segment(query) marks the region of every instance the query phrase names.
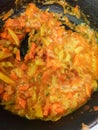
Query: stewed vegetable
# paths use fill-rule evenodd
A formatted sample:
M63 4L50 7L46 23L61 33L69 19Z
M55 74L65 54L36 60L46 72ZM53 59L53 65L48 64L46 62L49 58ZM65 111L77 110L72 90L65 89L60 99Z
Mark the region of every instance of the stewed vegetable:
M98 48L97 39L98 35L96 31L90 28L88 24L82 23L78 25L73 25L68 19L65 15L61 20L61 14L52 13L47 10L42 11L33 4L31 2L26 8L24 12L14 18L7 19L5 23L0 32L0 94L1 104L6 109L18 115L25 117L29 119L35 119L50 120L55 121L79 108L81 106L86 103L89 98L90 98L92 93L98 89L98 82L97 84L98 76ZM73 14L78 12L77 7L73 7ZM71 28L68 30L62 25L65 24ZM27 51L21 50L23 48ZM26 40L26 46L24 40Z

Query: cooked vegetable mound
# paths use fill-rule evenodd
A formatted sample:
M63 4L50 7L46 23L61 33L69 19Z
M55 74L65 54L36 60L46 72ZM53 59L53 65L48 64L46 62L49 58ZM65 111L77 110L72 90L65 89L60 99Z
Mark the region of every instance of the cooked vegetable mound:
M95 31L85 24L78 25L75 32L71 30L66 30L62 24L63 23L58 20L58 16L56 14L45 11L39 9L32 3L27 6L25 11L15 18L11 18L7 19L4 25L0 31L0 96L1 104L6 109L20 116L25 117L29 119L35 119L50 120L55 121L79 108L81 106L86 103L89 98L90 98L92 93L98 89L98 83L97 85L98 75L98 47L96 35L97 35ZM26 36L28 37L27 42L27 48L21 56L21 44ZM25 41L22 46L25 47Z

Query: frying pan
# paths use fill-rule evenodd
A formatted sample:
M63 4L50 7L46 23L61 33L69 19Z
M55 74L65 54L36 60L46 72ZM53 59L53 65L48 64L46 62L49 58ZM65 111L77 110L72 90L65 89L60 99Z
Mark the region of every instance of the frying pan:
M0 130L37 130L74 130L81 130L81 127L82 123L88 124L90 128L94 126L94 125L98 123L98 111L94 111L93 108L94 106L98 106L98 92L95 92L92 96L92 97L88 102L87 104L86 104L82 107L73 113L67 116L62 118L58 121L54 122L48 121L47 122L39 120L30 120L20 117L9 112L4 110L0 105ZM92 27L97 30L98 28L98 7L98 1L96 0L80 0L76 1L72 0L66 0L73 6L75 6L77 4L79 5L81 9L87 16L87 18L90 22L91 27ZM8 11L10 8L14 8L16 11L17 13L15 2L14 0L9 0L3 1L5 0L0 0L0 13L2 13L2 11ZM24 4L30 2L35 2L39 7L43 7L43 5L41 1L31 0L21 0ZM55 8L57 11L61 8L56 7L58 8ZM19 3L18 7L21 7L21 4ZM52 8L54 9L54 7Z

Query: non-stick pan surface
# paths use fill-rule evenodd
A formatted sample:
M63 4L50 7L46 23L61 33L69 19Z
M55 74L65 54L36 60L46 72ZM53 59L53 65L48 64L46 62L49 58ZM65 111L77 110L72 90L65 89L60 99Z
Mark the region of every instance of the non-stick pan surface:
M0 105L0 130L81 130L82 128L82 122L90 126L88 127L93 127L94 125L98 123L98 111L94 111L94 106L98 106L98 90L97 92L93 94L92 98L89 100L87 104L82 107L78 110L71 114L65 117L64 117L58 121L57 122L53 122L49 121L47 122L39 120L30 120L22 118L18 116L14 115L11 113L7 111L5 111ZM72 0L67 0L68 2L74 6L74 5L78 4L83 12L89 15L88 20L89 18L92 27L96 29L98 28L98 7L98 1L96 0L80 0L76 1ZM15 7L14 0L9 0L3 1L5 0L0 0L0 12L8 10L13 7ZM29 1L31 0L26 0Z

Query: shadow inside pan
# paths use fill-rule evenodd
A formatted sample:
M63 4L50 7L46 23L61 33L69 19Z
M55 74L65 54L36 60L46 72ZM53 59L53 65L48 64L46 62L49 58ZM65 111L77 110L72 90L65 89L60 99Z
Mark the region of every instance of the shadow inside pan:
M93 28L97 29L95 28L98 28L98 0L65 0L73 6L78 5L79 5L81 10L82 10L85 15L86 13L87 18L90 22L90 24Z

